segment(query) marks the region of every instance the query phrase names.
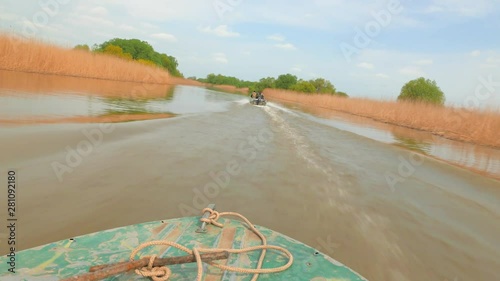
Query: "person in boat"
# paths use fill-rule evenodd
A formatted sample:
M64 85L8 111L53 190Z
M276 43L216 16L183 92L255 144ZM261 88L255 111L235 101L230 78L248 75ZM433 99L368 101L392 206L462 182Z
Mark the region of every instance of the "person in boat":
M258 104L263 103L264 101L264 95L261 93L263 92L259 93L258 92L257 103Z
M257 93L256 91L253 91L251 95L252 100L253 99L256 99L258 94Z

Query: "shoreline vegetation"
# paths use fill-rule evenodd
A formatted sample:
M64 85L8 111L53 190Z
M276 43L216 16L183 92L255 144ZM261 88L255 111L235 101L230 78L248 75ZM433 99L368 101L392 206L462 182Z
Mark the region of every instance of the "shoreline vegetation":
M381 101L357 98L348 98L347 94L337 91L329 81L321 78L309 81L301 80L287 74L275 78L269 77L256 82L243 81L233 77L211 74L205 79L183 78L179 71L173 76L165 69L141 59L137 60L118 56L101 51L91 52L83 48L68 49L51 45L32 39L27 40L6 34L0 34L0 69L10 71L95 79L105 81L141 83L163 85L187 85L214 88L219 90L244 94L254 90L263 91L267 99L300 104L306 107L326 109L368 118L381 122L428 132L446 138L500 149L500 139L497 132L500 127L500 111L470 110L434 105L428 103L405 101ZM123 49L118 50L114 45L109 50L124 56ZM287 85L289 89L277 89L268 85ZM9 78L0 77L1 85L8 85ZM221 81L236 81L238 85L223 85ZM114 39L97 46L106 51L106 43L115 42ZM307 89L306 93L300 90ZM176 59L160 53L169 58Z
M33 39L27 40L4 34L0 34L0 69L7 70L33 73L48 74L97 79L129 82L152 83L169 83L171 79L171 75L166 71L157 67L143 65L139 63L104 54L94 53L83 50L73 50L47 44Z
M326 95L313 95L285 90L267 89L263 92L267 100L271 100L299 104L306 107L326 109L363 117L380 122L427 132L444 138L496 148L500 148L500 139L497 134L500 127L500 111L475 111L407 101L381 101L359 98L348 98Z
M73 49L69 49L49 44L33 39L22 39L11 35L0 33L0 70L47 75L53 75L77 78L94 79L105 81L135 83L141 83L165 85L173 85L206 86L227 91L243 93L248 90L229 85L215 85L172 75L166 70L142 60L136 61L122 57L123 53L116 55L111 55L104 52L91 52L80 45Z

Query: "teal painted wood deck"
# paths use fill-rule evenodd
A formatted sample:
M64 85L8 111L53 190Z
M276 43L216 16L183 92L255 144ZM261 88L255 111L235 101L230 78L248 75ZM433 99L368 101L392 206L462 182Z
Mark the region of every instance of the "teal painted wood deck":
M206 233L197 233L196 229L200 226L199 217L189 217L176 219L143 223L94 233L77 237L18 252L16 256L16 274L8 273L7 256L0 257L0 280L52 281L70 277L88 272L89 267L96 265L127 261L132 250L143 242L158 240L174 241L191 249L195 247L209 248L241 248L250 246L261 245L260 239L241 222L236 220L222 218L218 221L224 224L223 229L209 224ZM308 246L295 240L266 228L256 226L267 238L268 244L284 247L294 255L294 264L284 272L260 275L258 280L330 280L359 281L365 279L340 263ZM216 262L238 267L255 268L260 254L257 250L247 254L231 254L228 259ZM204 280L250 280L253 275L230 272L223 272L204 263ZM169 266L173 273L170 280L187 280L191 281L196 279L196 263ZM148 247L139 253L141 257L156 254L160 257L182 256L187 254L175 248L164 246ZM262 268L272 268L287 264L287 257L276 251L268 250ZM150 280L131 272L104 279L110 281L127 280Z

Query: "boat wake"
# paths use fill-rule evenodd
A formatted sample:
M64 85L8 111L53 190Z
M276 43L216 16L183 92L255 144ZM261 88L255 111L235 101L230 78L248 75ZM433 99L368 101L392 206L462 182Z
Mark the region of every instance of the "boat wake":
M313 185L309 187L309 191L314 191L323 196L331 207L337 208L340 212L354 216L355 222L354 224L358 233L367 239L375 239L378 246L386 250L378 259L383 260L388 263L392 260L399 260L403 259L403 253L397 242L388 235L386 233L390 223L385 217L375 214L370 213L349 204L352 195L349 190L348 180L349 176L340 171L336 170L317 153L312 146L305 135L300 133L300 128L294 128L293 122L287 121L280 113L285 112L298 117L291 118L304 118L290 110L276 106L264 108L265 112L269 115L288 140L293 144L296 154L301 158L307 162L307 166L320 172L326 176L327 181L332 184L328 186Z
M270 116L280 129L285 135L293 144L296 152L298 156L307 162L309 167L316 169L320 171L328 177L329 181L334 181L338 180L337 176L329 166L321 165L321 157L316 154L312 149L306 138L302 135L294 128L282 117L280 115L277 109L285 112L293 116L299 117L299 115L288 109L275 105L264 108L265 112Z
M247 99L240 99L242 100L233 101L237 104L240 105L244 105L249 103L249 100Z
M298 114L291 110L285 107L283 107L277 104L270 102L268 102L268 106L290 114L294 116L299 116Z

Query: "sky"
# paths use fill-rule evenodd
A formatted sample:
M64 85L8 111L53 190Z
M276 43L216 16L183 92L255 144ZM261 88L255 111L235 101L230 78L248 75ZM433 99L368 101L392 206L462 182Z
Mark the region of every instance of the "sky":
M291 73L305 80L322 77L331 81L337 89L355 97L390 100L396 99L405 83L420 77L435 80L445 94L448 105L469 107L489 107L500 108L500 0L308 0L277 0L271 1L251 0L121 0L1 0L0 5L0 32L14 33L25 38L35 38L66 47L72 47L78 44L98 44L113 38L136 38L149 42L157 51L177 57L180 71L186 76L204 77L210 73L222 74L252 81L265 77L276 77L281 74Z

